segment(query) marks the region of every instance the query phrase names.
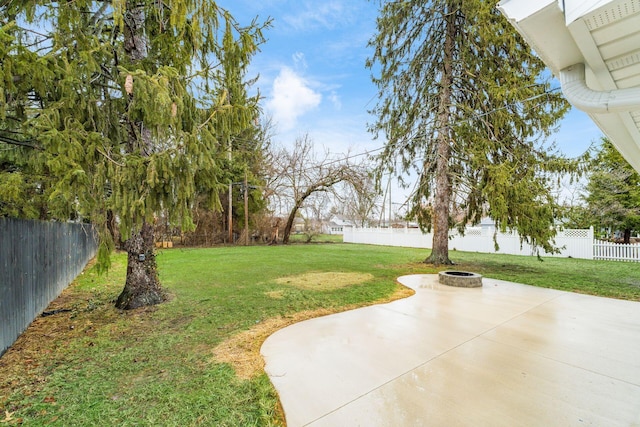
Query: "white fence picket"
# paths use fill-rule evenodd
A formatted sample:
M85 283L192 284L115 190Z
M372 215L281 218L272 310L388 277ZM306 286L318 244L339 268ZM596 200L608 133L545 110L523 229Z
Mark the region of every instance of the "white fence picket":
M607 242L598 240L594 240L593 249L594 247L594 252L593 259L622 261L633 262L640 262L640 244L623 244Z

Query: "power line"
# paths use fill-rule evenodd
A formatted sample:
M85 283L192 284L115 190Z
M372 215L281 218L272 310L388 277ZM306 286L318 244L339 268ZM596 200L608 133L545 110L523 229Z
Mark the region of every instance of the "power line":
M558 91L562 88L556 87L537 95L502 106L494 108L491 110L473 115L462 119L457 120L434 129L436 131L455 125L481 118L497 112L511 108L530 101L545 97ZM384 150L387 145L360 153L345 157L343 160L367 155ZM402 149L406 148L406 143L405 145Z
M559 91L561 87L556 87L544 92L522 100L519 100L503 106L494 108L486 112L478 113L468 117L454 121L433 130L437 131L444 128L481 118L500 111L531 101L542 98ZM361 157L366 156L382 151L386 148L386 144L376 148L353 154L348 155L325 163L325 165L329 165L342 162ZM234 140L249 143L255 143L255 141L244 138L239 138ZM406 148L406 145L400 149Z

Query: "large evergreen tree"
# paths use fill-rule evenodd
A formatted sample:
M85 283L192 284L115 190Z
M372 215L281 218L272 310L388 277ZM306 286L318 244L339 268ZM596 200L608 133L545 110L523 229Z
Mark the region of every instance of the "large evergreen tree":
M590 167L589 181L586 187L587 193L585 199L590 216L601 228L605 228L613 232L618 231L622 232L623 243L630 243L630 238L633 231L640 232L640 176L607 139L603 139L600 149L595 156Z
M549 252L553 251L553 224L556 211L549 181L554 173L570 171L576 166L541 144L569 107L561 95L551 90L549 76L541 62L495 7L496 0L408 0L382 2L377 24L377 33L369 42L374 51L367 64L374 72L373 80L379 89L378 102L373 112L377 118L370 131L387 139L386 146L380 157L382 169L390 170L400 177L409 173L416 173L420 179L412 198L413 213L423 228L434 230L432 252L426 262L449 265L448 236L449 228L478 222L484 214L493 217L499 230L511 229L518 232L522 239Z
M47 169L55 178L48 199L48 208L52 217L64 219L76 214L97 224L100 236L99 263L106 268L113 243L108 228L108 218L117 218L128 254L127 280L116 306L126 309L161 302L164 296L157 278L152 227L155 215L161 211L168 212L170 221L187 229L192 227L191 214L195 191L210 192L209 205L217 208L227 140L253 126L258 113L257 97L232 96L242 84L248 62L262 41L263 25L255 24L241 28L228 13L209 0L132 0L53 2L41 0L7 1L0 6L0 37L3 41L2 73L0 80L0 132L8 136L2 140L23 150L29 145L43 158Z

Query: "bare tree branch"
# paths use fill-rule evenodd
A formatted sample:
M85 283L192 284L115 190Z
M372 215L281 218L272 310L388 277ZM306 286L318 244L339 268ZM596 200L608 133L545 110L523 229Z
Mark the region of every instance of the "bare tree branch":
M291 150L281 148L271 150L271 163L273 168L267 183L268 196L273 202L276 198L281 204L284 199L287 206L288 216L283 235L283 243L288 243L295 219L299 210L312 195L322 192L334 192L336 184L348 181L360 173L357 166L350 163L347 156L343 159L333 157L326 152L319 156L314 150L313 143L308 134L296 139L294 146Z

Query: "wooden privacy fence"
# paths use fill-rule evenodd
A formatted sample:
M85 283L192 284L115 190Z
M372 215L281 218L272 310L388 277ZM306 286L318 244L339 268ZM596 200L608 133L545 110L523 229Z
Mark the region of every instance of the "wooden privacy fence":
M549 254L540 249L540 256L551 256L622 261L633 261L640 262L640 244L626 245L599 241L594 239L594 233L592 229L571 229L559 230L555 238L555 244L561 251L557 254ZM526 243L521 244L519 236L515 233L497 233L496 239L500 248L496 251L494 243L494 228L468 227L463 236L455 232L450 233L449 249L471 252L511 254L516 255L536 255L536 250ZM423 233L417 228L366 228L344 227L343 238L344 242L422 248L431 248L433 234L429 233Z
M62 292L82 270L90 259L94 257L97 249L97 240L93 228L90 224L62 223L0 218L0 356L4 353L33 320Z

